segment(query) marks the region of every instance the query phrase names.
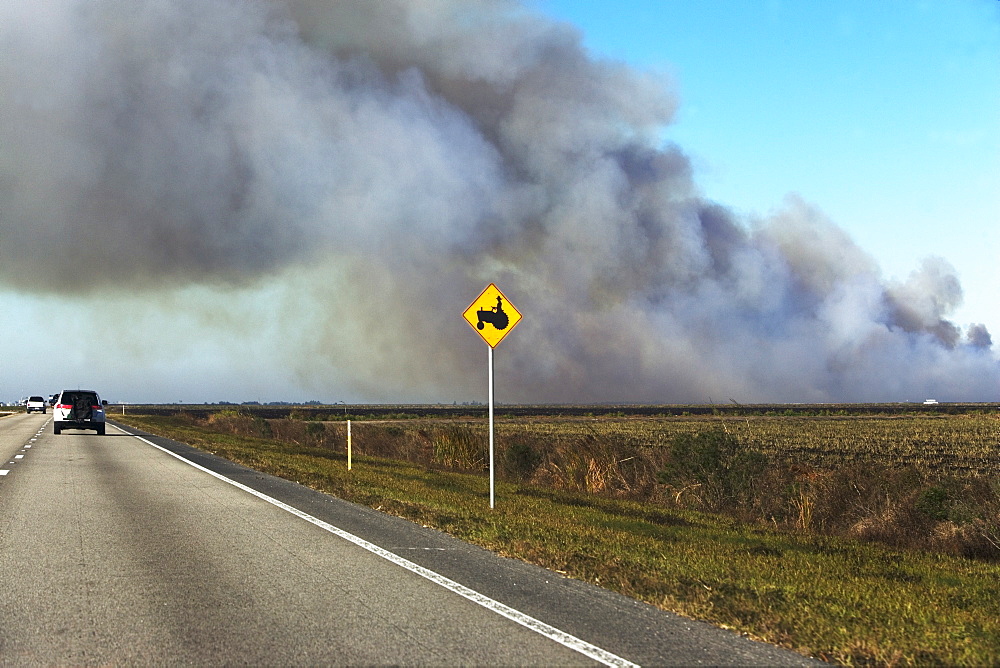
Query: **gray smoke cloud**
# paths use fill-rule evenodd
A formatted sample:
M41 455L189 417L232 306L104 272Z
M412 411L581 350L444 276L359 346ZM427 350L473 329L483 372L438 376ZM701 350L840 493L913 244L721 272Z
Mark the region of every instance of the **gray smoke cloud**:
M587 54L575 29L543 18L512 0L285 0L50 0L7 0L0 9L0 280L10 290L84 300L115 292L122 313L180 313L212 337L264 337L304 384L317 388L333 376L365 399L395 401L456 399L481 390L484 345L459 316L487 282L497 282L526 317L497 351L506 401L806 401L919 399L990 400L998 394L1000 370L985 326L962 330L948 319L963 297L955 270L944 259L930 258L902 284L884 280L876 263L816 207L792 195L769 217L747 220L700 196L684 151L661 138L678 104L668 80Z

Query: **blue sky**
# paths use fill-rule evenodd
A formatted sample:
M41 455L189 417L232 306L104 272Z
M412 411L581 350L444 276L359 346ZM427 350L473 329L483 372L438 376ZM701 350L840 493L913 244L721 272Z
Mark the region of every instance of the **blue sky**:
M986 323L997 341L1000 332L1000 107L1000 4L997 0L887 1L597 0L534 0L533 5L544 13L577 26L590 53L666 74L678 91L681 107L663 137L680 145L692 158L703 195L751 216L766 214L792 192L818 207L879 262L885 276L902 280L928 255L944 256L958 271L966 301L953 318L957 324Z
M745 309L742 329L727 327L739 291L666 304L626 290L613 311L576 288L635 267L626 226L590 225L618 200L575 196L578 188L611 195L615 182L560 148L562 126L544 126L535 106L570 109L591 93L522 87L507 128L519 139L495 145L496 121L462 85L434 93L407 69L397 83L362 67L371 57L394 73L402 61L426 72L426 81L446 80L457 72L486 73L487 94L506 96L519 54L580 55L546 20L518 23L517 0L476 4L495 31L459 23L468 1L402 3L291 2L303 32L272 29L251 3L142 2L124 19L113 11L78 12L74 0L61 0L39 13L30 0L0 3L0 149L0 338L9 352L0 369L0 401L82 385L122 401L484 401L483 384L467 365L483 356L460 312L489 280L499 283L526 315L502 358L512 401L706 401L723 395L744 400L991 400L1000 383L1000 0L522 0L528 10L573 27L592 58L614 60L658 75L680 103L661 136L688 154L701 195L730 208L750 227L795 197L821 211L879 263L883 277L874 293L853 285L815 314L772 324L776 308ZM946 316L963 330L985 323L995 343L945 351L928 332L886 328L877 300L933 255L957 269L966 303ZM500 255L471 265L465 255L482 251L478 223L500 212L514 230L536 230L531 206L547 200L565 205L545 211L546 261ZM591 68L608 107L632 106L659 120L664 99L622 68ZM906 293L907 318L941 318L939 294L915 281ZM535 183L513 180L501 167L555 157L558 164ZM405 327L385 315L418 309ZM567 327L557 313L568 313L583 325ZM766 302L769 284L747 302ZM664 270L638 285L666 280ZM566 136L587 140L585 126Z

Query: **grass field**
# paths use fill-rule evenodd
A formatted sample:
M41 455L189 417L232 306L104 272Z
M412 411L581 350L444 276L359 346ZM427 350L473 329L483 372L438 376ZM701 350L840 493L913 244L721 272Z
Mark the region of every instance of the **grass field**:
M469 417L381 419L353 422L354 470L346 470L346 425L302 415L271 419L230 410L199 415L125 416L129 423L333 494L429 525L506 555L523 559L692 617L706 620L824 659L847 664L996 665L1000 660L1000 547L1000 477L997 473L1000 416L989 410L937 415L732 415L517 417L500 419L497 426L498 507L487 508L486 425Z

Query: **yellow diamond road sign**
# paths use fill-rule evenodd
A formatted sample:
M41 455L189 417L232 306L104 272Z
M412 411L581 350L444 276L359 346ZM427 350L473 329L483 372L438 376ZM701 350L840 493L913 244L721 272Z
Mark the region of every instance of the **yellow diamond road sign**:
M495 347L518 322L523 317L492 282L482 293L464 312L463 316L469 323L491 347Z

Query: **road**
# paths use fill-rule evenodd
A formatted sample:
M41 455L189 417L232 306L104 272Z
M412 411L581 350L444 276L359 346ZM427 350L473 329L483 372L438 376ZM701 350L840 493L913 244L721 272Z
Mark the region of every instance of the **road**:
M49 415L15 415L0 420L0 660L5 665L133 665L137 664L382 665L804 665L805 658L704 624L683 619L592 586L475 548L440 533L242 467L166 439L133 436L109 424L106 436L77 430L53 435Z

